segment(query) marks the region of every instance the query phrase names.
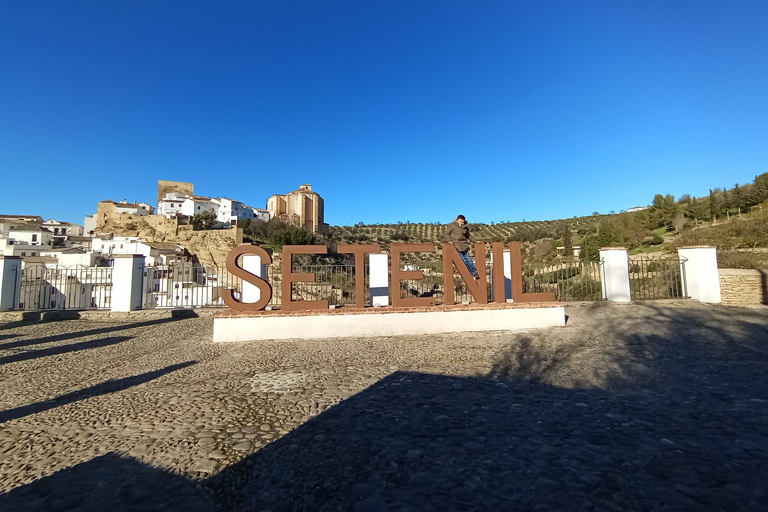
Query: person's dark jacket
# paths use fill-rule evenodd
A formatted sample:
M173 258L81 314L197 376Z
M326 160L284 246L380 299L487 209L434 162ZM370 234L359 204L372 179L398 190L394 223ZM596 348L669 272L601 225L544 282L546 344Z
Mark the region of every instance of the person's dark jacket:
M470 238L469 224L467 223L460 227L455 221L447 226L444 238L445 242L451 242L457 250L461 252L469 250L470 246L469 242Z

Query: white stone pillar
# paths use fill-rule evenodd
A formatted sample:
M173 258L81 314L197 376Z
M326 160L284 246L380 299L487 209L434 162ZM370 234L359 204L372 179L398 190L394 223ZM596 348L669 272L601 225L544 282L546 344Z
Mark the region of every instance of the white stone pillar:
M716 248L708 246L695 246L691 247L682 247L677 250L680 258L681 274L682 278L684 295L704 303L721 303L721 295Z
M600 258L602 262L603 284L603 297L607 300L618 302L627 302L631 301L631 293L629 273L628 253L626 249L621 247L613 248L600 248Z
M262 260L259 255L251 254L244 254L242 257L242 263L243 269L268 282L267 275L267 270L268 266L262 264ZM241 301L245 303L254 303L260 300L261 292L258 287L244 280L242 283L242 294Z
M15 256L6 256L0 255L0 311L7 311L15 309L18 307L20 292L20 287L22 268L22 261L21 257Z
M110 303L111 311L116 312L124 312L137 310L142 308L143 276L145 264L145 257L142 255L112 255L114 263L112 271L112 287Z
M388 254L384 253L378 254L374 253L369 255L369 283L371 299L371 305L376 307L389 305L389 259Z

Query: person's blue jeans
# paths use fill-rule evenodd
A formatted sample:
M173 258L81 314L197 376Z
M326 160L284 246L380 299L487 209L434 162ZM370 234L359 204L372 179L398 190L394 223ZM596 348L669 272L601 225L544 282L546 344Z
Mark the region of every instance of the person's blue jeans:
M466 251L458 251L462 259L466 265L472 276L477 279L480 277L475 266L471 258L468 250Z

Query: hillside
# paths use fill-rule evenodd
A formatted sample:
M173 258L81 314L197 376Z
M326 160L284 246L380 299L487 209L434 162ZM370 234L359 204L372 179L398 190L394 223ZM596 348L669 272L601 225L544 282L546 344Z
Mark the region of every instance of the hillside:
M353 226L331 226L331 237L333 241L356 242L362 242L366 241L387 244L398 241L414 243L436 243L441 242L447 225L435 223L413 223L408 222L395 224L376 224L366 225L361 223ZM490 242L497 241L508 242L513 240L532 241L541 239L557 237L558 228L564 224L569 225L572 230L578 231L597 225L601 220L616 215L595 215L568 219L482 224L471 223L472 236L479 241Z
M598 261L600 246L625 246L635 255L672 253L680 245L706 244L718 247L721 251L750 249L757 253L763 253L757 248L768 248L765 230L768 225L764 212L768 212L768 172L755 177L753 184L737 185L730 189L716 188L711 190L708 196L698 198L685 194L677 200L671 195L656 194L650 207L641 211L604 215L595 215L556 220L471 224L473 239L486 242L520 240L528 256L540 261L550 262L564 256L571 257L572 247L580 246L580 259L587 261ZM406 223L344 226L331 226L330 244L379 242L386 250L392 242L427 243L441 243L446 227L444 223ZM743 265L758 265L763 263L754 261Z

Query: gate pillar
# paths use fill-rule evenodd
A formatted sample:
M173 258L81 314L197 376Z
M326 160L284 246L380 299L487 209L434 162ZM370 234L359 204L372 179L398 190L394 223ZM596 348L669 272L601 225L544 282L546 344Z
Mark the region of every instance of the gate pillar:
M18 256L6 256L0 255L0 311L9 311L17 308L19 301L22 267L22 259Z
M678 252L680 262L684 296L692 298L707 303L721 303L721 293L716 248L708 246L679 247Z
M112 287L110 303L111 312L124 312L137 310L141 309L142 301L143 274L145 265L145 257L142 255L119 255L113 255L114 260L114 264L112 276Z
M622 247L610 248L610 247L600 249L600 257L603 264L603 295L604 299L617 302L627 302L631 301L631 293L629 273L628 256L627 250Z

